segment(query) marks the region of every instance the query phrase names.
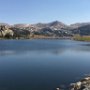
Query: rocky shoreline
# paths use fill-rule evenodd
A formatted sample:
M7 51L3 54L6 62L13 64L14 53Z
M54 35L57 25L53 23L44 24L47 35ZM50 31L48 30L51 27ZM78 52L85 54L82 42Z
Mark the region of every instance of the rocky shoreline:
M67 89L61 88L56 88L56 90L90 90L90 76L88 76L75 83L71 83Z

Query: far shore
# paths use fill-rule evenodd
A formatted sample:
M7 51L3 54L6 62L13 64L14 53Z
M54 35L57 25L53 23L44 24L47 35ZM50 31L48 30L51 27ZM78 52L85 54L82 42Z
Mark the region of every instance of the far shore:
M35 35L35 36L28 38L21 37L15 38L0 38L0 40L24 40L28 39L26 40L33 39L60 39L60 40L64 39L67 40L65 39L78 41L90 42L90 36L82 36L78 35L78 36L69 37L65 36L61 37L47 36L40 35L39 37L39 35Z
M37 37L25 38L21 37L19 38L0 38L0 40L23 40L28 39L26 40L33 39L67 39L72 40L74 38L70 37Z

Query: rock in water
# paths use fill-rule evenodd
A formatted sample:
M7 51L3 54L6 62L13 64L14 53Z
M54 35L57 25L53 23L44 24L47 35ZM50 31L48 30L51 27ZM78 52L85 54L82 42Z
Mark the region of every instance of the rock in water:
M70 86L70 90L90 90L90 77L87 77L75 83L72 83Z

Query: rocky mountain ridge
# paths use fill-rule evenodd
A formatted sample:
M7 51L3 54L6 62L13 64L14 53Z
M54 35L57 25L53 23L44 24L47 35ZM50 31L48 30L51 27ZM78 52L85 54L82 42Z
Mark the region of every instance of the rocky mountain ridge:
M73 36L75 34L86 35L90 35L90 23L89 22L87 23L77 23L69 25L67 25L61 22L57 21L55 21L48 23L44 23L30 24L18 24L10 25L6 23L0 23L0 26L6 26L15 32L17 32L25 34L28 32L28 34L33 33L35 35L40 35L51 36L58 37L69 36Z
M37 29L38 30L44 28L48 28L46 27L53 29L54 30L67 29L76 29L80 27L87 26L85 25L90 25L90 22L82 23L78 23L67 25L59 21L55 21L48 23L44 23L30 24L24 24L22 23L11 25L7 23L0 23L0 27L2 25L10 26L9 27L22 28L32 28L33 27Z

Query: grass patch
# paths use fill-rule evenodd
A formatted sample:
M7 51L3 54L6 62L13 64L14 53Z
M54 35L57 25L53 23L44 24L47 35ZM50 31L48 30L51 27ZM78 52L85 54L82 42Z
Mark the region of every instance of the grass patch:
M90 36L82 36L76 35L78 36L74 36L74 40L83 41L90 41Z

